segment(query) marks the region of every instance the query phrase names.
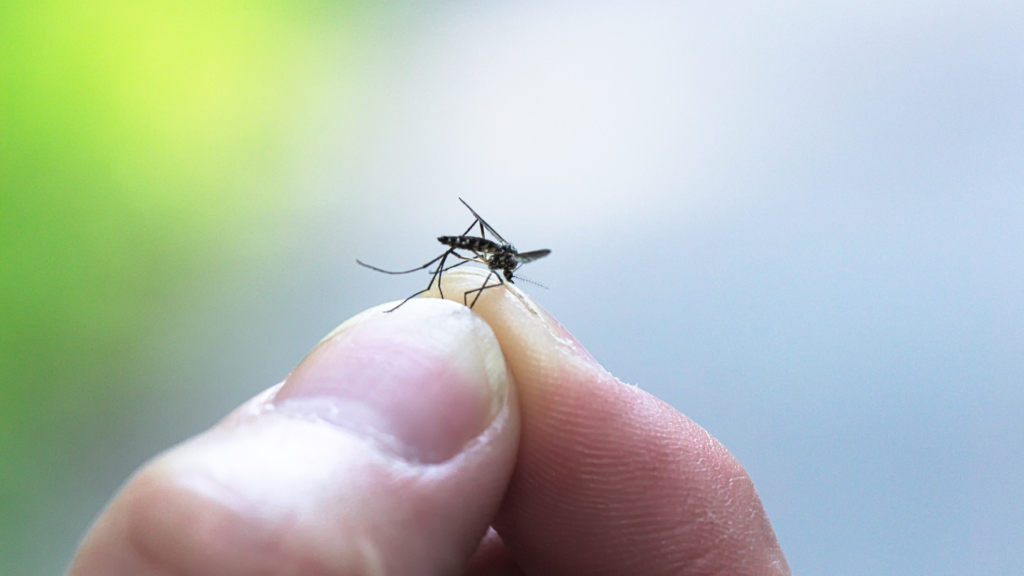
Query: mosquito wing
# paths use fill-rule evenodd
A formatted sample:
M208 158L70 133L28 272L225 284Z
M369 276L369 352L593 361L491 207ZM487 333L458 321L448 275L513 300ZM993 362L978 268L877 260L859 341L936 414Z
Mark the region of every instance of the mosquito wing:
M461 202L465 205L478 220L486 230L492 234L497 240L504 244L510 244L499 234L478 214L463 200L459 198Z
M518 253L515 258L520 265L545 257L551 253L551 249L543 249L522 253Z

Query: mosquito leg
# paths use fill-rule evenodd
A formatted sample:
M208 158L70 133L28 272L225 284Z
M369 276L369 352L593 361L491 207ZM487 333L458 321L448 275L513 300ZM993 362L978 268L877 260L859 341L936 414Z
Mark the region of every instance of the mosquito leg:
M437 281L439 292L442 299L444 298L441 283L441 276L444 271L444 265L446 260L449 255L453 254L453 250L451 248L441 256L440 262L436 271L432 277L431 281L426 291L431 289L435 280Z
M484 290L491 288L502 286L504 285L504 281L501 276L501 275L493 271L490 271L483 285L479 288L465 292L464 295L464 303L472 309ZM488 283L492 274L498 279L499 283L489 285ZM472 303L468 303L468 295L472 293L476 294Z
M467 236L473 228L475 226L479 223L481 233L481 237L485 237L484 232L484 225L482 220L477 215L474 222L470 225L462 235L463 236Z
M455 264L443 268L444 261L442 261L435 273L439 275L444 272L446 272L463 265L471 262L476 263L486 264L486 262L478 258L470 258L454 252L450 254L462 260ZM440 293L440 280L438 280L439 290ZM443 291L440 296L443 298Z
M471 290L464 292L464 304L472 309L476 302L479 297L480 292L487 287L490 278L494 271L490 271L484 282L482 287L477 289ZM468 301L468 295L476 292L476 296L471 305Z
M480 253L474 252L474 257L467 257L460 254L456 252L453 252L452 255L464 261L463 263L468 262L473 262L486 265L487 261L482 257Z
M469 234L473 227L477 225L478 222L480 222L479 218L476 218L472 224L470 226L461 236L465 236Z
M431 290L435 278L438 283L440 295L443 299L443 292L441 288L441 277L443 273L469 262L479 262L481 261L465 257L455 252L455 249L451 249L443 255L443 257L436 270L432 271L433 277L427 290ZM448 256L453 256L462 260L461 262L447 267L444 266L446 260Z
M434 263L443 258L450 252L450 250L432 260L420 267L405 271L389 271L369 265L358 260L356 260L359 265L363 266L376 271L388 274L405 274L425 269Z
M415 293L407 298L391 309L386 311L385 313L390 313L397 309L406 303L410 300L430 290L429 286L428 288Z
M403 305L410 300L418 296L431 290L435 281L437 281L440 294L443 299L443 293L441 290L440 274L445 271L465 262L462 262L444 269L444 263L448 255L454 254L452 251L448 251L437 258L433 261L441 260L437 270L432 272L433 275L430 283L426 289L419 291L410 296L391 309L386 311L388 313L392 312Z
M496 284L487 285L487 281L490 278L486 279L484 285L479 289L477 294L473 302L473 306L482 294L483 291L489 288L499 287L504 285L504 281L500 273L493 272L494 276L500 281Z
M443 269L444 273L459 266L472 262L477 262L476 260L470 259L464 259L464 260L456 264L454 264Z

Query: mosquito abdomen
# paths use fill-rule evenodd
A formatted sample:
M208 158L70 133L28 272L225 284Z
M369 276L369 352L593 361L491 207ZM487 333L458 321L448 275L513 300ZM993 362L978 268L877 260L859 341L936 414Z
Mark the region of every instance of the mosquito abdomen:
M472 236L442 236L437 239L441 243L455 249L467 250L479 253L493 253L500 249L501 245L491 240L484 238Z

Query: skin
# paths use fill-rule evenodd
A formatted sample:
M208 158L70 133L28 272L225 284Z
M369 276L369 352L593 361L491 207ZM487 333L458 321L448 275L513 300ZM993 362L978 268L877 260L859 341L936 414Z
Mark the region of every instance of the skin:
M128 480L86 535L69 568L68 575L368 575L445 574L488 575L636 574L781 575L790 571L750 479L732 455L706 431L668 405L609 374L547 313L513 287L486 289L472 311L461 304L463 292L481 286L484 272L460 269L444 276L445 300L416 298L389 315L387 304L353 318L322 341L283 382L250 400L212 429L154 458Z

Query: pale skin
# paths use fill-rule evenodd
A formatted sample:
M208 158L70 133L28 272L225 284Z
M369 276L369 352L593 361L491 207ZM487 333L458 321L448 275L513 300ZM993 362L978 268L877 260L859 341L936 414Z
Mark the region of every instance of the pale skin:
M481 575L645 574L784 575L790 572L755 489L744 469L721 444L695 423L640 388L621 383L599 365L558 322L511 286L485 290L471 312L462 303L462 293L480 286L485 272L461 269L444 275L444 293L451 301L417 297L389 315L387 305L365 312L342 325L307 356L285 381L248 401L210 430L152 459L125 484L87 533L68 570L70 576L395 575L446 574Z

